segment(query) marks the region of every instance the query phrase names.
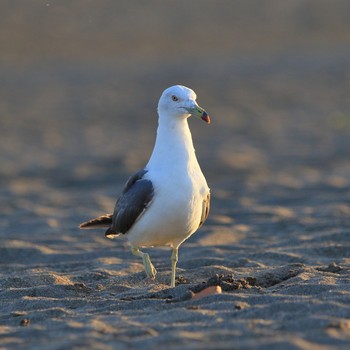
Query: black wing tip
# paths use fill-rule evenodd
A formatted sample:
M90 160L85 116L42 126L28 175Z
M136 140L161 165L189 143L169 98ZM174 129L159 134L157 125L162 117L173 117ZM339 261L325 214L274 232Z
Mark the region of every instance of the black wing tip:
M94 225L90 225L89 221L87 222L82 223L77 227L80 229L85 229L90 227Z
M91 220L81 223L79 226L80 229L84 229L102 227L107 227L111 225L112 224L112 220L113 214L107 214Z

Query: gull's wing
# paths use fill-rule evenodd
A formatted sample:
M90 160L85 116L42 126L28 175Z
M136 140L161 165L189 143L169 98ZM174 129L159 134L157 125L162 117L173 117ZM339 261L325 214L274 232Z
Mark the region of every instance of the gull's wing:
M151 203L154 195L154 190L152 182L143 176L148 172L144 169L139 171L130 177L126 184L122 194L117 201L112 218L112 224L105 234L108 237L112 237L121 233L125 234L142 215Z
M202 213L200 222L198 228L199 228L203 225L207 218L209 213L210 207L210 193L208 193L207 198L203 200L202 207Z

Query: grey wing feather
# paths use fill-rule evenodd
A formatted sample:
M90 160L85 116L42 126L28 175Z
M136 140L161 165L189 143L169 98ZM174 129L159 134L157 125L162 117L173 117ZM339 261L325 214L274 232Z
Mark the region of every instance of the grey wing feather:
M134 224L141 216L151 203L154 195L154 189L151 181L143 178L147 170L141 170L129 178L126 184L122 194L119 199L118 199L114 210L111 227L106 231L105 235L110 236L121 233L127 233Z
M210 193L208 193L207 198L203 200L202 207L202 213L200 222L198 228L199 228L203 225L207 218L209 214L210 206Z

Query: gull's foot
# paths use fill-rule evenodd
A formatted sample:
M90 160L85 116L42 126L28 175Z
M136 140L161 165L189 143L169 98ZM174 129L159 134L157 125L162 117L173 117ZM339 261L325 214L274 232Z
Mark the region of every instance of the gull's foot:
M143 257L143 261L145 269L145 271L148 277L153 280L155 277L157 273L157 271L152 263L147 253Z
M132 246L131 250L132 254L133 254L142 258L146 274L150 279L154 279L156 275L157 271L153 265L149 257L149 254L142 252L137 248L139 247Z

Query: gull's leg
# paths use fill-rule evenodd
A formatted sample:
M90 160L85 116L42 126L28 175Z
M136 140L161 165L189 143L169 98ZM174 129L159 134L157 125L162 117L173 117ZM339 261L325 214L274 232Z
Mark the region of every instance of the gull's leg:
M146 273L149 278L154 279L157 272L151 261L149 257L149 254L141 252L137 247L133 246L132 246L131 250L132 254L133 254L142 258L145 270Z
M175 283L176 269L176 265L178 261L178 247L174 247L172 252L171 259L172 267L171 284L170 286L173 287L175 287Z

